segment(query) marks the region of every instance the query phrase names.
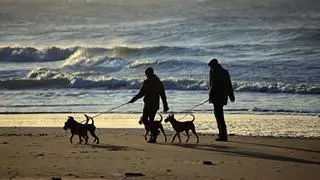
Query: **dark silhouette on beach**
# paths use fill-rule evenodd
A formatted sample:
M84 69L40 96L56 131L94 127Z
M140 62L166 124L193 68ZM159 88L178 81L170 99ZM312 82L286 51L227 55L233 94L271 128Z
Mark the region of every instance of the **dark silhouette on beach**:
M151 143L156 143L156 140L159 133L159 131L154 124L154 119L158 109L159 109L160 97L161 97L163 105L164 112L166 112L169 110L166 97L165 90L163 84L160 80L154 73L153 68L149 67L145 70L145 74L147 78L143 83L142 87L140 89L139 93L130 100L129 103L133 103L137 100L143 97L144 97L144 105L142 118L146 120L149 124L151 128L151 134L150 138L148 142Z
M88 116L85 113L86 120L85 124L82 124L76 121L73 116L68 116L68 118L64 125L63 129L66 130L70 129L71 131L70 143L72 143L72 139L74 135L78 135L79 137L79 142L81 145L83 137L85 140L85 144L89 143L88 142L88 136L87 132L89 131L92 136L94 137L94 141L92 142L97 142L95 143L99 144L99 139L95 133L96 127L94 124L94 122L93 118ZM92 122L93 123L89 124L88 123L90 119Z
M214 107L214 113L219 131L219 137L215 140L218 141L228 141L227 129L224 117L223 106L227 104L228 98L229 96L230 101L233 102L235 101L235 98L231 81L229 74L230 73L219 64L217 59L213 59L207 64L210 68L210 82L209 99L209 103L212 103Z

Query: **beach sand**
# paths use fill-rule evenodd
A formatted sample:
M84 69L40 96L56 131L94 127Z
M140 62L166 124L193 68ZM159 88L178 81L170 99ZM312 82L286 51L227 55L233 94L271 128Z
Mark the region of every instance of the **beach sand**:
M144 129L116 128L99 128L95 131L100 138L100 144L93 144L91 135L87 145L78 144L78 138L74 137L74 144L70 144L69 140L70 132L64 130L60 127L0 127L0 179L91 179L191 179L224 179L264 179L268 180L289 179L300 179L315 180L320 178L320 138L314 138L255 137L251 136L229 136L229 142L217 142L213 140L217 137L211 134L200 134L200 143L196 145L195 138L192 134L188 143L165 143L162 134L158 139L158 144L149 144L144 141ZM28 117L36 115L1 115L0 120L14 118ZM167 131L169 142L172 138L173 132ZM138 115L133 115L136 123ZM38 117L45 117L41 113ZM183 134L182 141L186 138Z

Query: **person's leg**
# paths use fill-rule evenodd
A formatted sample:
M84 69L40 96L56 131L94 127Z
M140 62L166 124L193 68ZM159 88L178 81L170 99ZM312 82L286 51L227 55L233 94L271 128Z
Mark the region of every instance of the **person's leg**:
M214 104L214 112L217 122L219 130L219 139L222 140L227 140L228 136L227 138L227 129L226 124L224 118L223 105L221 104Z
M149 113L149 123L151 128L151 132L152 136L151 134L150 142L155 143L158 135L159 135L160 131L157 128L154 123L154 120L157 110L150 110Z
M218 109L217 105L213 104L214 108L214 114L216 121L219 134L218 133L219 139L222 135L221 132L222 132L219 119L219 115L218 111L219 107Z
M151 135L149 136L151 136L149 140L149 142L151 138L152 139L153 134L151 126L149 119L149 111L145 108L144 107L142 117L141 118L145 126L150 127Z
M157 133L157 129L156 129L154 124L154 120L156 113L157 110L154 110L156 111L146 108L144 108L143 111L143 118L148 121L147 122L150 126L150 133L151 131L150 139L147 141L150 143L155 143L156 141L157 135L160 133Z

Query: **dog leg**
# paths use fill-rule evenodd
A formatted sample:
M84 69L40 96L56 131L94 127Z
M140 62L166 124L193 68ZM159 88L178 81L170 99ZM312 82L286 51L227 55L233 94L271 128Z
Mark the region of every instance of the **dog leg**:
M88 142L88 136L86 135L84 135L85 143L86 145Z
M79 144L83 143L82 142L81 136L79 134Z
M181 143L181 140L179 132L177 135L178 135L179 143Z
M70 138L70 142L72 145L73 141L72 143L72 139L74 135L73 133Z
M147 136L149 132L149 130L146 130L144 136L144 137L147 142Z
M162 125L159 127L161 131L165 138L165 142L167 142L167 138L165 133L164 130L163 126Z
M99 139L95 133L94 131L89 131L91 135L95 138L93 142L97 142L95 143L99 144Z
M173 137L172 141L170 142L173 143L178 133L176 133Z
M99 139L96 135L95 139L96 137L95 141L96 139L96 144L99 144Z
M195 130L196 129L191 129L191 130L196 137L197 139L197 143L199 143L199 138Z
M189 138L189 130L184 131L186 132L187 138L185 142L186 144L188 142Z

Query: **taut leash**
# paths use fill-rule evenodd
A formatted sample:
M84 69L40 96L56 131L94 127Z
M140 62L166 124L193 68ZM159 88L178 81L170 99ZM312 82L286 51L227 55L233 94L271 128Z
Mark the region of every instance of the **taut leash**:
M129 102L128 102L121 104L117 106L111 108L96 115L91 117L91 118L95 118L103 114L113 110L121 107L127 104L129 104ZM190 112L195 108L204 104L210 100L207 100L190 108L183 111L184 112ZM187 116L189 113L186 113L183 117L178 119L179 120L180 120Z
M115 107L111 108L96 115L91 117L92 116L87 116L91 118L92 118L92 119L101 115L110 111L118 108L127 104L129 103L127 102L122 104L121 104ZM80 122L82 123L86 121L87 120L83 120L83 121Z
M209 99L205 101L190 108L183 111L181 112L186 112L186 114L182 117L177 120L180 120L182 119L191 113L188 112L190 112L197 107L198 107L204 104L209 101Z
M121 107L129 103L127 102L122 104L121 104L115 107L109 109L98 114L94 116L91 117L93 118L97 117L103 114L113 110Z

